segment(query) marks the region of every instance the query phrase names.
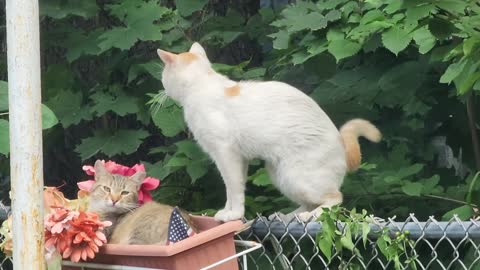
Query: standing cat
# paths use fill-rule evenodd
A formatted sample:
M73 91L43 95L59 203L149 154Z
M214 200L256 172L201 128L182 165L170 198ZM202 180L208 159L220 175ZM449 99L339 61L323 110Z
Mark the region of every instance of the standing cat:
M109 244L165 244L167 240L170 217L173 211L173 207L154 202L149 202L141 206L138 205L138 192L142 183L145 178L145 172L138 172L131 176L124 176L109 173L101 161L96 161L94 168L95 170L95 183L90 194L88 211L96 212L100 217L101 220L108 220L112 222L112 226L104 229ZM185 213L182 213L183 218L189 223L190 227L195 230L194 226L189 215Z
M339 190L347 169L353 171L360 165L361 157L358 137L363 136L371 141L378 142L382 137L377 128L366 120L356 119L348 122L338 131L330 119L311 98L296 88L285 83L273 81L261 82L246 81L236 82L214 71L201 44L194 43L188 52L176 54L161 50L156 51L165 65L161 78L166 94L182 105L186 122L199 144L214 160L226 185L227 202L224 208L215 215L216 220L227 221L242 218L244 214L244 194L247 175L248 159L260 158L266 161L266 168L273 183L283 194L301 206L295 212L305 221L315 214L319 214L322 207L330 207L342 202L342 195Z

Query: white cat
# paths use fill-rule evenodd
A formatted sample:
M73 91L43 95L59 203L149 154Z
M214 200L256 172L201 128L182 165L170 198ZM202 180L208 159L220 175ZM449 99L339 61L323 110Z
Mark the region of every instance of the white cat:
M183 106L186 123L200 145L211 157L215 162L225 183L227 197L226 206L215 215L216 220L227 221L243 218L244 214L244 195L248 161L257 157L266 161L266 168L273 183L283 194L301 206L293 213L298 213L301 220L307 220L313 215L318 215L323 207L330 207L342 202L342 194L339 190L347 169L353 171L360 165L361 157L358 137L363 136L371 141L378 142L382 137L377 128L366 120L356 119L348 122L338 131L330 119L312 99L301 91L285 83L273 81L262 82L250 81L235 82L213 70L204 50L200 44L194 43L188 52L176 54L158 49L157 53L165 65L162 75L162 81L167 95L174 99Z

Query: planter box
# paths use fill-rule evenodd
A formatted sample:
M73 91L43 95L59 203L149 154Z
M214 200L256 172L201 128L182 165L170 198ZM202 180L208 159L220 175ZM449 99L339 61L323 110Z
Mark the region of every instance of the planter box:
M151 245L128 245L108 244L103 247L93 260L87 262L112 265L122 265L154 268L174 270L193 270L208 266L223 259L236 254L234 239L234 234L243 227L242 221L234 221L221 224L210 217L194 216L193 219L200 233L178 242L167 246ZM238 263L236 258L212 268L218 270L238 270ZM80 266L63 266L62 270L77 270L82 269ZM90 269L84 267L85 270Z

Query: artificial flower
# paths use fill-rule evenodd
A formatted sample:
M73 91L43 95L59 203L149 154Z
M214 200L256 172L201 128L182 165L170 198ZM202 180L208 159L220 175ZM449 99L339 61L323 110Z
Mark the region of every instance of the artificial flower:
M99 251L99 247L105 244L108 241L102 231L106 227L112 224L110 221L101 221L96 213L92 213L80 211L75 211L65 208L60 207L52 209L52 212L45 217L45 246L47 259L57 253L61 254L63 258L70 258L70 261L77 262L81 259L94 258L95 254Z
M135 164L134 166L130 167L119 164L112 161L103 162L107 171L113 174L117 174L125 176L131 176L140 171L145 172L145 168L143 164ZM150 201L152 201L152 197L149 191L156 189L160 185L160 180L152 177L146 177L143 182L138 193L138 200L140 204ZM86 192L90 192L96 180L87 180L76 183L80 190L78 195L84 196ZM82 167L87 175L94 176L95 172L94 166L86 165Z

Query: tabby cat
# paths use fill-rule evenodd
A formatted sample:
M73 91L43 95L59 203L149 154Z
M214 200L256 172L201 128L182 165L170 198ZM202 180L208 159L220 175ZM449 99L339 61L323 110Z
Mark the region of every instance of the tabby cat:
M154 202L149 202L139 206L138 203L138 192L142 183L146 176L145 172L138 172L131 176L125 176L109 173L102 162L97 160L94 167L95 171L95 183L90 194L89 211L99 213L101 220L108 220L112 222L112 226L105 228L105 233L108 239L108 244L156 244L163 245L167 242L169 221L173 210L172 206L162 204ZM190 216L186 213L182 211L183 218L187 221L194 231L196 230Z

